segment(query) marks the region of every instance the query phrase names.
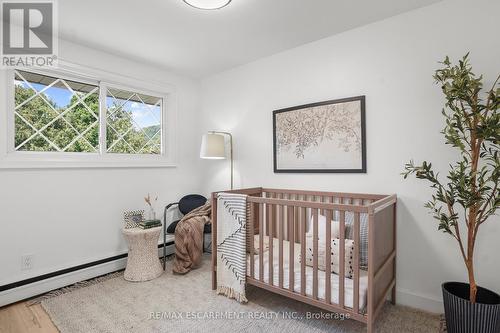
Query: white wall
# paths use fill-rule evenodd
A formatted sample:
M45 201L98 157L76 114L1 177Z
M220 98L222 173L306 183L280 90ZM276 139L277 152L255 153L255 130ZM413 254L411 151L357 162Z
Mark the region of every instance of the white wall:
M175 86L178 106L178 151L176 168L131 168L12 170L0 170L0 285L5 284L84 263L124 253L127 247L121 233L123 210L144 208L143 198L148 192L159 196L160 205L178 200L183 194L196 193L201 189L198 163L198 148L197 135L193 135L191 131L199 132L196 114L199 108L199 81L179 76L142 64L131 62L118 57L61 41L59 57L64 60L147 81L151 80ZM21 255L34 254L34 269L21 272ZM0 71L0 82L4 83L4 71ZM0 85L0 92L5 93L4 87Z
M443 125L441 111L443 100L439 87L433 84L432 74L446 54L456 60L470 50L472 63L476 72L485 74L488 87L500 69L500 45L498 41L498 17L500 1L453 1L449 0L315 42L210 77L202 81L202 94L203 130L217 129L230 131L234 134L235 152L236 187L268 186L288 188L398 194L398 296L401 303L433 311L442 310L440 284L447 280L467 280L466 271L459 255L457 246L452 238L436 231L437 225L423 206L431 192L425 183L413 179L404 181L400 175L405 162L412 158L417 161L430 160L442 172L456 156L452 149L444 145L440 131ZM308 103L366 94L367 130L367 174L274 174L272 164L272 110ZM500 293L499 269L500 265L498 236L500 231L499 219L495 218L483 227L478 238L476 261L477 279L480 285ZM203 165L207 168L205 192L228 188L228 161L205 161Z
M424 183L414 180L402 181L399 174L408 159L431 160L442 172L456 156L452 150L444 145L440 130L442 126L441 110L443 99L431 76L439 61L447 54L455 60L469 50L476 72L485 74L489 84L500 67L500 45L494 42L497 38L497 14L500 9L499 1L455 1L449 0L334 36L251 63L203 80L201 118L199 114L199 87L197 81L66 42L60 42L60 56L65 60L146 80L161 81L176 86L178 103L178 168L0 170L0 285L126 252L126 245L120 233L123 209L141 208L144 193L159 193L161 204L177 200L182 194L202 191L207 192L229 188L228 161L201 161L197 158L201 133L210 129L230 130L235 136L236 187L264 186L361 192L397 193L399 197L398 218L398 295L401 303L435 311L440 309L440 282L447 280L466 280L466 274L455 243L451 238L436 231L436 225L423 207L431 192ZM367 175L351 174L273 174L272 169L272 110L307 103L362 94L367 96L367 133L368 171ZM482 227L477 246L477 279L481 285L500 292L498 274L500 245L497 241L500 228L497 218ZM20 256L34 253L34 269L21 272ZM0 85L0 99L5 90Z

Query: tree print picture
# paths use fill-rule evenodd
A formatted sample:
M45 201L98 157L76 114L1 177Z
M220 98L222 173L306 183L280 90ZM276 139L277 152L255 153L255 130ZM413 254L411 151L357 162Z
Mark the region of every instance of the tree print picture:
M365 96L356 97L327 101L273 111L274 149L274 172L297 172L350 173L366 173L365 109Z

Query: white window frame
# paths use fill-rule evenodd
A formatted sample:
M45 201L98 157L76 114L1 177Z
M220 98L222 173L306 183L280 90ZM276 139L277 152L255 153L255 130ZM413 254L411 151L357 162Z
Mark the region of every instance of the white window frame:
M35 168L98 168L109 167L113 168L156 167L176 167L176 132L177 110L175 87L164 83L144 81L112 73L97 69L69 63L59 60L59 68L54 70L17 68L16 69L69 80L96 85L99 87L100 114L99 125L99 153L73 152L42 152L16 151L14 142L15 134L15 119L14 115L15 99L14 69L5 70L3 74L5 81L5 87L0 94L0 99L6 101L1 105L0 116L0 169ZM161 125L161 154L131 154L107 153L106 140L106 124L107 118L106 95L108 87L149 95L162 98Z

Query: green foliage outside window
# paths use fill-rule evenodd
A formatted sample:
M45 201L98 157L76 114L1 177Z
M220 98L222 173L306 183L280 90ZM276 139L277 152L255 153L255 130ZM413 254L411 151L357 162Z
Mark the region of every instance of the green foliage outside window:
M79 93L79 97L73 95L67 107L59 107L48 94L38 93L22 84L15 84L15 103L16 107L15 124L15 146L17 151L38 151L47 152L58 151L95 153L99 151L99 98L98 91L91 94ZM141 128L132 120L133 114L115 102L107 108L107 147L108 153L147 154L161 154L161 140L160 125L153 125ZM62 116L60 115L68 108L72 108ZM42 134L35 134L37 129ZM82 97L82 101L77 100Z

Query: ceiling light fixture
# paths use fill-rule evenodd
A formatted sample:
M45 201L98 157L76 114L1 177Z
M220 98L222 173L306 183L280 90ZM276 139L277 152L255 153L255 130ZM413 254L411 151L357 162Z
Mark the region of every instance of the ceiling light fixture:
M231 1L232 0L183 0L185 3L197 9L210 10L220 9L228 5Z

